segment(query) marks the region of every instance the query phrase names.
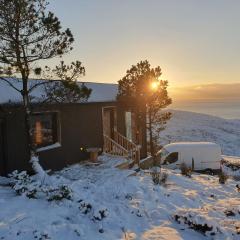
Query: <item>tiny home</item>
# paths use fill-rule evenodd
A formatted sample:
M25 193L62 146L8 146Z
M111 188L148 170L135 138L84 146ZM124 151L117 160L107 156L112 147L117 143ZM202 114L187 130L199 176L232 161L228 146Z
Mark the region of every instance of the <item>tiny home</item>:
M105 84L89 83L88 87L92 89L92 94L88 102L83 103L65 104L52 104L44 105L34 104L31 119L31 130L32 140L37 147L41 164L45 169L58 170L64 167L81 161L89 158L89 154L87 150L90 148L97 148L104 152L114 155L123 156L133 161L136 161L147 156L146 130L144 117L140 123L131 110L119 104L115 100L117 85L111 84ZM27 148L27 143L24 128L24 113L19 105L10 106L6 100L14 99L15 95L11 97L11 94L1 94L1 92L8 92L6 85L0 84L0 99L2 104L0 110L0 175L4 175L14 170L30 170L29 159Z
M189 167L193 168L195 170L204 170L206 169L219 170L222 157L221 156L221 149L219 145L215 143L207 142L176 142L178 143L173 143L166 145L159 151L158 155L160 158L162 164L166 165L170 168L174 169L179 168L182 163L184 163Z

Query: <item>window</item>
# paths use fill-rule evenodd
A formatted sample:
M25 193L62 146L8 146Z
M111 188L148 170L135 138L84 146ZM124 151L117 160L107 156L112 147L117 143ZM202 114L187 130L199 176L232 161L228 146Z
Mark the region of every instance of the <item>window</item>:
M125 112L125 121L126 131L126 135L127 139L131 140L132 142L132 113L130 112Z
M46 112L42 113L37 113L32 115L31 118L31 131L32 141L35 146L40 147L44 147L55 144L59 141L58 120L58 114L55 112Z
M174 152L172 153L171 153L166 157L165 162L169 164L170 164L174 163L178 161L178 152Z
M163 159L170 153L164 148L162 148L160 152L160 156L162 160Z

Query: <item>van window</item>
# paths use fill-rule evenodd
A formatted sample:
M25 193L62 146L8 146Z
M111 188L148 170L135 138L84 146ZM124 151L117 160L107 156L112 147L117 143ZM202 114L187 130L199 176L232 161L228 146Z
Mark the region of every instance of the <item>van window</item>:
M164 148L162 148L160 152L160 156L162 160L163 159L170 153Z
M166 157L165 162L170 164L174 163L178 161L178 152L175 152L171 153Z

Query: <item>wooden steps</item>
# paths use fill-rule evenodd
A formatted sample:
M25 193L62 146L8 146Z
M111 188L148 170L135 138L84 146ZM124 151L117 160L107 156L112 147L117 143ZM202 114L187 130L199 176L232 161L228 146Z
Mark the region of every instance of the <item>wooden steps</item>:
M134 166L135 164L139 165L140 159L140 147L129 140L127 138L116 131L114 131L114 139L111 138L105 134L104 135L104 145L103 152L115 156L120 156L125 158L129 160L129 162L120 167L126 169L128 169Z

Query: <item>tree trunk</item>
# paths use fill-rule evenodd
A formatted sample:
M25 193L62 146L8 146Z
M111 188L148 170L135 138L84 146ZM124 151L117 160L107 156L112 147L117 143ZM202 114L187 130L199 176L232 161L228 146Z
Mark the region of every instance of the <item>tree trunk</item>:
M23 78L25 77L22 78L23 84L23 88L22 92L24 111L25 118L24 120L25 130L27 141L29 161L32 165L32 167L33 171L37 174L40 181L42 182L47 179L47 175L39 163L39 160L37 152L32 140L31 125L30 119L31 117L31 113L32 113L29 99L28 84L28 78Z
M150 146L150 150L151 156L153 156L154 158L155 152L153 138L153 134L152 123L152 119L151 110L148 111L149 123L149 136Z
M23 83L23 87L22 92L23 102L25 122L24 121L25 127L25 131L27 139L28 152L29 156L31 156L32 146L31 132L30 125L30 119L31 111L29 102L28 89L28 80L23 78L22 79Z

